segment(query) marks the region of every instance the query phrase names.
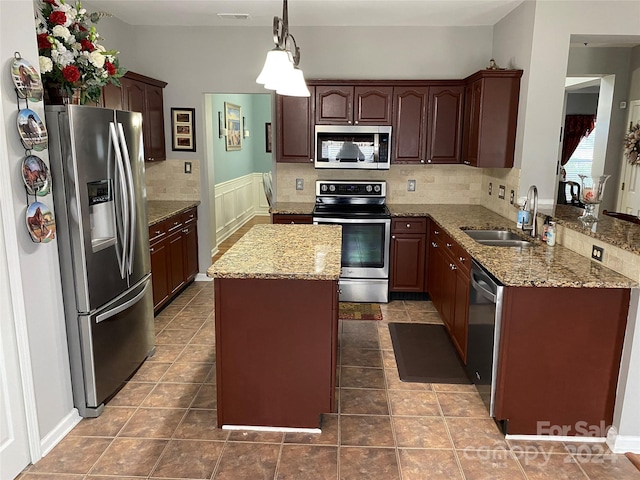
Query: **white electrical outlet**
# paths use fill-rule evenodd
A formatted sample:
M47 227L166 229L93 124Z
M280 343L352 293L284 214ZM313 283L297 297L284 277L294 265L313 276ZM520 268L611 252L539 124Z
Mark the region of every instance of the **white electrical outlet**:
M416 190L416 180L408 180L407 189L407 191L411 192L415 192Z

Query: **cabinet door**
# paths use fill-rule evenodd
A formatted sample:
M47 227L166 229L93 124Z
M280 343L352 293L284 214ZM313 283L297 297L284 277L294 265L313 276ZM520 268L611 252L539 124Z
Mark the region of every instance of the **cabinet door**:
M424 292L424 280L425 234L392 234L391 251L391 267L390 290L400 292Z
M315 91L315 124L328 124L332 125L343 124L353 124L353 109L354 87L344 86L316 86Z
M449 87L431 87L429 94L429 125L427 142L428 148L427 163L460 163L460 156L462 129L464 86L451 86Z
M276 162L303 163L313 162L315 146L313 116L314 106L314 87L309 87L311 97L295 97L276 95Z
M169 299L170 292L169 277L170 266L169 261L168 243L165 239L149 247L150 251L153 297L154 312Z
M184 258L185 282L188 283L195 278L198 272L198 250L197 227L195 223L185 227L183 230L184 242Z
M184 248L185 241L181 229L170 236L167 240L170 260L169 281L170 293L172 294L178 291L185 283L184 253L185 247Z
M145 88L144 84L135 80L124 78L121 79L122 91L122 106L124 110L139 112L144 114L145 106ZM143 129L144 127L144 123L146 119L143 118Z
M122 100L122 88L112 84L108 84L102 87L101 101L100 105L105 108L109 108L113 109L122 110L123 109Z
M482 96L482 79L476 81L466 87L465 101L463 151L463 163L475 166L478 164L478 155L480 128L480 115Z
M144 97L145 101L144 118L146 125L144 129L144 136L145 160L150 161L161 161L166 159L163 107L163 89L153 85L145 85L145 93Z
M439 258L440 278L442 283L441 290L441 309L440 313L444 321L445 325L451 334L453 333L456 285L456 267L447 253L442 248L438 250Z
M464 363L466 364L467 343L468 331L468 304L470 288L470 276L458 268L456 276L456 281L452 338L454 343Z
M391 125L392 121L393 87L375 87L355 86L354 124L371 125Z
M425 163L427 136L427 112L429 87L409 88L394 88L394 121L392 137L394 155L392 161L394 163Z

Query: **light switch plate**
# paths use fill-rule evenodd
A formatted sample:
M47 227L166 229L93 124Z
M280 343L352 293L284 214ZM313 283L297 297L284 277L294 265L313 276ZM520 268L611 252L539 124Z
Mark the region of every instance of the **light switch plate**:
M492 182L490 182L488 188L488 194L491 195L492 195Z
M407 189L407 191L411 192L415 192L416 190L416 180L408 180Z
M500 185L499 187L499 191L498 195L499 199L505 199L505 194L506 188L504 185Z
M304 190L304 179L298 178L296 180L296 190Z
M184 164L184 173L187 174L191 174L192 172L192 162L186 161Z
M510 193L510 204L513 205L514 203L515 198L515 194L514 190L511 190Z

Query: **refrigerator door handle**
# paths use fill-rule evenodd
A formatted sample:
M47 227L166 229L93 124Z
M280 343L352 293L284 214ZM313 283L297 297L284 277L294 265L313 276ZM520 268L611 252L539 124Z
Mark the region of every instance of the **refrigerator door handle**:
M122 123L118 123L118 131L124 158L124 165L127 178L130 212L129 224L130 231L127 258L127 270L130 275L132 274L135 242L135 236L137 219L136 216L135 194L132 170L130 157Z
M116 181L120 183L120 191L121 189L123 211L117 213L122 213L124 232L120 235L123 237L122 246L122 252L116 247L116 251L119 263L121 278L125 278L126 272L126 262L129 227L129 215L128 196L127 185L124 176L124 168L122 155L114 123L110 121L110 139L114 147L116 162L116 166L115 170L116 176Z
M138 302L146 293L151 284L148 280L141 292L131 299L115 308L103 313L96 316L96 323L99 323L113 317L114 316L127 309L131 306Z

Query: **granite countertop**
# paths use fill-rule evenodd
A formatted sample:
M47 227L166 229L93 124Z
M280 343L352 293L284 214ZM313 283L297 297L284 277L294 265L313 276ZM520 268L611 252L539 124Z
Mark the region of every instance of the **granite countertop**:
M315 204L314 202L278 202L271 206L269 211L273 214L300 214L311 215L314 208Z
M147 200L147 214L149 226L153 225L184 211L196 206L200 205L201 201L197 200L190 201L170 200L165 200L161 201L155 200Z
M429 216L437 223L477 261L506 286L570 287L615 288L630 288L637 287L638 283L558 244L552 247L539 240L535 240L532 247L496 247L480 245L467 235L461 229L507 229L521 234L515 227L515 223L479 205L415 205L387 204L393 216Z
M567 205L557 205L551 215L554 220L559 224L567 228L571 229L613 245L636 254L640 254L640 225L628 221L622 220L598 213L598 221L591 227L586 226L577 218L583 213L583 209L575 206Z
M338 280L341 268L342 227L337 225L312 225L290 224L282 225L260 224L253 227L216 262L207 271L208 276L216 278L300 279L307 280Z

